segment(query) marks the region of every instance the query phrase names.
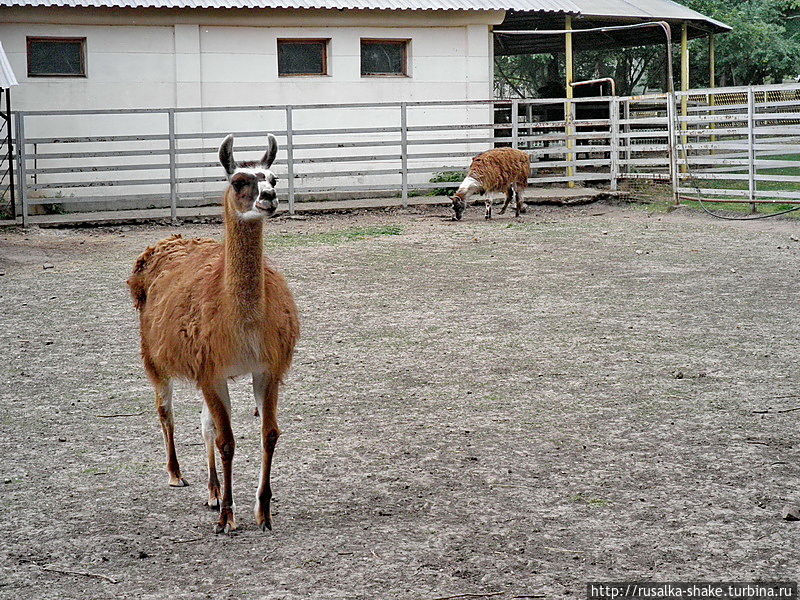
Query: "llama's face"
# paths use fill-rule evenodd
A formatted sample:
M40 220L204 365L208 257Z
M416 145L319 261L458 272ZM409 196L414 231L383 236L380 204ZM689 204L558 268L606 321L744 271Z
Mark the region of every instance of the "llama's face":
M453 205L454 215L456 220L460 220L466 208L468 198L475 193L483 194L484 191L479 181L469 176L463 180L455 194L451 199Z
M268 134L268 147L262 158L258 161L238 163L233 159L233 135L227 136L220 147L219 154L220 163L224 167L234 194L234 208L240 219L247 220L258 219L274 215L278 207L278 201L275 187L277 180L270 168L277 154L277 142L273 134Z
M451 197L454 212L454 216L457 221L461 219L466 208L466 201L463 197L456 195Z
M265 169L258 166L243 166L236 169L230 179L230 184L235 193L235 209L238 216L244 220L252 220L274 215L278 207L277 194L275 188L277 181L275 176L269 169Z

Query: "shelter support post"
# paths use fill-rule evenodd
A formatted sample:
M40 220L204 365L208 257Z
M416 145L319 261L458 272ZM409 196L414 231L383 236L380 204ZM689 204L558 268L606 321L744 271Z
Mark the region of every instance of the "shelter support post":
M573 53L572 20L572 16L568 15L565 20L565 89L567 101L564 109L565 123L566 149L569 150L574 146L574 132L573 119L574 103L570 101L573 97L573 88L572 84L574 80ZM566 159L568 164L567 168L568 186L571 188L575 186L573 178L575 170L571 163L574 163L575 155L571 152L567 152Z
M715 74L716 62L716 43L715 34L710 34L708 40L709 64L709 87L712 88L716 87L716 78Z
M714 89L716 86L715 62L716 64L716 39L714 34L710 34L708 40L709 68L709 88ZM716 103L716 95L712 92L709 98L709 105L714 106ZM712 135L710 139L712 143L717 141L717 135ZM709 153L714 154L715 150L712 149ZM714 112L709 114L715 114Z
M680 57L681 73L681 91L684 92L681 96L681 117L686 117L688 114L688 100L689 80L690 76L689 63L688 34L688 23L683 21L681 29L681 53ZM685 133L687 128L687 124L684 120L681 124L681 129L683 133L681 137L681 143L684 147L681 154L682 158L685 160L687 155L685 149L688 139ZM681 172L686 173L688 169L685 161L681 166Z

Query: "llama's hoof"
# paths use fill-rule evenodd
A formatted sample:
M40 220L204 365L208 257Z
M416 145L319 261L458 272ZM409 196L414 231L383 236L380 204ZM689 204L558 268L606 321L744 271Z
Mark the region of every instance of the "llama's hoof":
M169 475L169 486L178 488L181 487L186 487L190 484L183 478L179 476Z
M506 209L504 208L499 211L499 215L504 215L506 211Z
M215 533L219 534L222 533L229 533L236 530L237 526L233 510L231 507L221 509L220 513L220 517L214 528Z
M254 410L253 416L255 417L259 417L259 410L257 406Z
M259 525L262 531L265 532L268 530L272 531L272 522L271 517L270 517L266 519L261 523Z
M205 504L211 509L219 510L221 503L221 496L219 487L209 487L209 497Z
M257 502L254 512L256 523L262 531L272 530L272 520L271 513L268 507L265 511Z
M486 214L485 216L485 220L491 220L491 216L490 214Z

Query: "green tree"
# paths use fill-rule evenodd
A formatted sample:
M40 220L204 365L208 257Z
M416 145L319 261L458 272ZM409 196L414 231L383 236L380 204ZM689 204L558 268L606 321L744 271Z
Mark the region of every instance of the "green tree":
M728 24L734 30L716 36L716 65L717 85L744 85L782 82L800 76L800 0L678 0L683 4L699 12ZM644 90L665 90L664 64L665 54L662 45L611 50L575 52L575 78L582 79L611 76L616 80L620 95L637 93ZM498 96L563 96L563 54L554 55L497 56L495 90ZM709 85L708 54L708 39L702 38L690 42L691 87L701 87ZM678 51L673 67L676 77L680 73Z
M787 79L795 79L800 73L800 0L682 0L682 4L730 25L733 29L730 33L718 35L716 45L717 85L745 85L769 83L779 83ZM690 43L692 78L692 86L708 86L708 42L701 39Z

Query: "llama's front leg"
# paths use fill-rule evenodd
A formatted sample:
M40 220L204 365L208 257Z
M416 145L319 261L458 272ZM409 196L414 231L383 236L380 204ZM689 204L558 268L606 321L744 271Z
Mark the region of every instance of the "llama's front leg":
M272 460L276 444L280 435L280 430L277 422L278 382L266 374L253 374L253 389L256 403L260 410L261 420L262 459L260 481L254 509L255 520L262 530L272 529L270 506L272 496L270 480Z
M201 389L216 432L215 444L221 458L223 470L223 485L219 519L215 527L215 533L229 532L237 528L234 511L234 503L232 493L232 465L235 449L235 443L230 420L230 402L226 380L201 385Z
M219 509L221 497L220 483L217 475L216 464L215 447L216 431L213 419L208 407L204 399L201 415L201 428L207 454L208 483L207 483L209 495L207 505L211 508Z
M485 219L489 220L490 219L492 218L492 199L489 197L487 197L485 203Z
M161 426L166 450L166 469L169 477L168 482L171 487L184 487L189 484L182 478L175 448L174 435L174 424L172 404L172 396L173 390L172 383L168 378L155 382L155 403Z

